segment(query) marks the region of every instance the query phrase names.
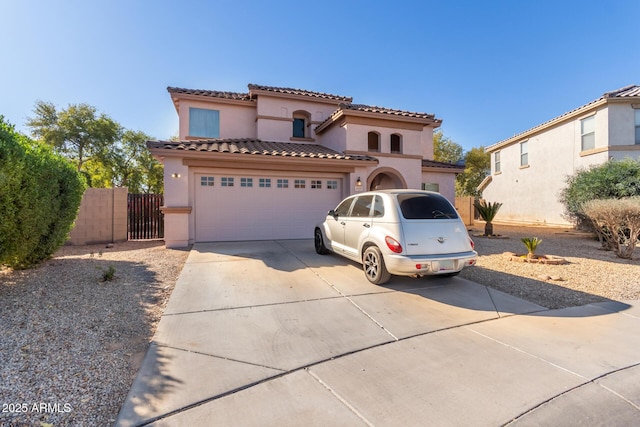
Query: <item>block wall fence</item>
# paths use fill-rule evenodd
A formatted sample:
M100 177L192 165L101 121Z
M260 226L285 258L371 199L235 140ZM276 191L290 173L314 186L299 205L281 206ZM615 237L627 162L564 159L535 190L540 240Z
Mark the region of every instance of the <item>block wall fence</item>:
M127 222L128 188L88 188L83 195L79 213L67 244L76 245L81 245L102 243L121 242L127 240Z

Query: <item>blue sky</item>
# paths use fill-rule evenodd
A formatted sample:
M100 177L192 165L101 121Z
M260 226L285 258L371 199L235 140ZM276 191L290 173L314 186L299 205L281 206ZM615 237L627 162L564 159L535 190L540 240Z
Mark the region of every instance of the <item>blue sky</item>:
M467 149L490 145L593 100L606 92L631 84L640 84L640 37L638 33L639 0L578 1L548 0L522 1L379 1L375 0L271 1L113 0L102 2L79 0L0 0L2 59L0 66L0 114L26 134L25 122L38 100L50 101L62 109L74 103L88 103L129 129L140 130L160 140L177 134L177 117L166 86L245 92L249 83L297 88L350 96L358 103L434 114L443 121L442 132Z

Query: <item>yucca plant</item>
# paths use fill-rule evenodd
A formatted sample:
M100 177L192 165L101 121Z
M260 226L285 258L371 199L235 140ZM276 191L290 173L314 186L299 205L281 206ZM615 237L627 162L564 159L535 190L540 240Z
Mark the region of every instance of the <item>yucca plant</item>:
M527 255L527 259L532 259L535 257L535 253L538 247L542 242L542 240L536 237L525 237L527 238L522 238L521 240L524 244L526 247L528 252Z
M494 234L493 230L493 226L492 222L501 206L503 204L498 202L491 203L484 200L477 200L474 202L474 206L477 210L480 216L485 222L485 230L484 234L487 236L491 236Z

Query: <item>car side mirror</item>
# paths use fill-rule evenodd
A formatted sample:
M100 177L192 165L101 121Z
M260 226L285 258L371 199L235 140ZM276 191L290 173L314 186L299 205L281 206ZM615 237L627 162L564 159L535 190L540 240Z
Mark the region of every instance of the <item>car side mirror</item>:
M328 214L329 215L333 217L335 218L333 219L337 218L337 213L336 215L335 209L334 211L333 209L329 211Z

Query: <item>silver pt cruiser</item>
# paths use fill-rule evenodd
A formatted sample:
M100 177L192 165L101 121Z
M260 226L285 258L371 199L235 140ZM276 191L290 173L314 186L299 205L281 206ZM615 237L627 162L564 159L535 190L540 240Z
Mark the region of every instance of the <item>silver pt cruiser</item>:
M388 281L392 274L408 276L439 275L456 275L464 268L475 265L477 258L477 252L463 222L450 202L439 193L416 190L382 190L362 193L348 197L327 214L326 220L316 226L314 234L315 251L319 254L333 252L362 264L366 279L375 284L382 284Z

